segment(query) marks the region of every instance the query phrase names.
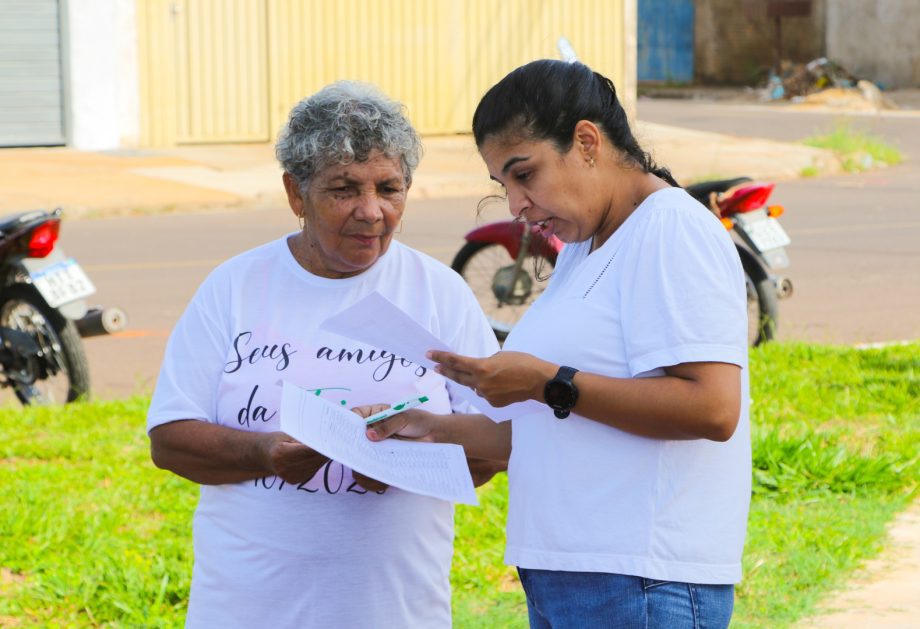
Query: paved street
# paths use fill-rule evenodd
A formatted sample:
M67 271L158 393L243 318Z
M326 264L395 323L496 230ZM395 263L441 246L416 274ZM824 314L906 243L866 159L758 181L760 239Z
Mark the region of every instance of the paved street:
M121 306L128 313L129 330L116 337L86 338L85 346L90 360L95 398L108 398L151 390L169 331L199 284L213 267L231 256L296 229L296 223L289 209L277 207L273 209L78 220L66 222L62 229L61 245L83 265L99 290L90 302ZM447 263L462 243L462 234L474 226L477 199L416 201L406 213L401 240Z
M781 304L780 338L839 343L881 342L920 338L920 208L920 117L857 118L857 122L899 144L909 159L907 164L867 174L779 182L773 198L788 208L781 221L792 236L790 277L795 281L796 294ZM88 339L85 346L90 357L96 397L108 398L151 389L169 330L205 274L223 259L294 230L296 223L288 210L277 206L243 211L153 215L65 221L62 233L62 246L83 264L100 290L93 301L122 306L129 314L129 331L119 337ZM835 115L777 112L770 109L679 101L642 101L639 110L642 120L704 130L788 140L801 138L834 124ZM462 234L475 224L476 197L463 198L412 201L406 215L401 240L448 263L462 243ZM478 220L503 217L498 206Z
M907 159L902 165L861 175L846 175L779 182L772 198L788 209L781 221L793 240L789 249L792 265L788 272L797 290L791 299L781 302L780 338L836 343L879 342L920 338L920 228L920 116L909 114L862 115L847 117L825 113L808 113L764 107L670 101L641 101L638 112L642 120L708 131L794 142L813 134L826 133L845 122L881 137L901 150ZM745 173L721 173L732 176Z

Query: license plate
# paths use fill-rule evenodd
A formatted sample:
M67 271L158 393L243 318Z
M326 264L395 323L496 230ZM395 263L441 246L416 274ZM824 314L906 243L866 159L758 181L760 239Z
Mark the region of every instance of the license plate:
M95 292L95 287L80 266L72 257L29 274L33 284L48 304L53 308L87 296Z
M741 223L741 227L759 252L767 251L788 245L792 241L778 221L771 217L766 217L760 220Z

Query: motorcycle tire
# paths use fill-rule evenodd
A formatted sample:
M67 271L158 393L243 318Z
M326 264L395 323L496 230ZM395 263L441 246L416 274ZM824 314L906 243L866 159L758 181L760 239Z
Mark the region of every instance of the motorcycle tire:
M501 272L507 274L513 271L514 260L510 256L506 248L499 243L470 241L459 250L450 267L461 275L473 291L489 322L498 340L503 342L514 325L545 288L545 282L538 279L535 269L535 256L529 255L524 259L521 269L523 275L520 282L521 291L512 296L512 303L502 299L497 292ZM553 262L544 256L539 256L540 263L547 265L547 271L552 271Z
M769 277L755 279L745 269L748 311L748 341L750 346L754 347L772 340L775 336L778 324L778 298L774 284Z
M89 397L90 388L89 368L81 339L74 323L49 306L34 287L22 283L0 289L0 326L21 330L32 336L45 353L51 356L59 369L58 373L46 379L39 379L30 384L11 382L16 396L23 405L37 404L66 403Z

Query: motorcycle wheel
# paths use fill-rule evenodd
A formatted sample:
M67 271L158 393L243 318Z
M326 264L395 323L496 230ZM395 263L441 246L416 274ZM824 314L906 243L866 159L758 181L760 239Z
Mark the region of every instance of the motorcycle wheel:
M755 281L746 270L745 275L747 297L748 319L748 341L750 346L754 347L773 339L777 328L778 316L778 298L775 287L769 278L765 278Z
M30 373L22 374L24 381L35 380L30 383L10 380L16 396L23 405L40 404L69 403L88 396L90 389L89 368L81 340L74 323L49 306L34 287L19 284L0 290L0 326L15 329L28 334L35 340L49 364L48 370L57 372L40 379L38 363L30 361Z
M536 256L528 255L521 266L519 279L515 282L510 295L506 294L514 267L514 260L510 257L506 248L500 244L485 242L467 242L459 251L450 266L465 279L479 302L498 340L504 341L511 329L529 307L544 290L546 282L537 279L534 267ZM548 265L547 271L552 271L553 265L549 259L540 256L540 262Z

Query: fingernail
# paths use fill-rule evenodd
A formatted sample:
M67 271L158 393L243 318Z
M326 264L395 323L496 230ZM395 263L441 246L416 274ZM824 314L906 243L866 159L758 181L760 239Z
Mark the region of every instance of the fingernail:
M433 359L433 351L430 350L426 352L425 356L429 359Z

